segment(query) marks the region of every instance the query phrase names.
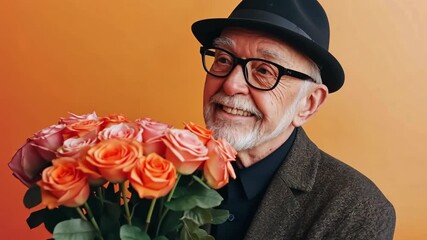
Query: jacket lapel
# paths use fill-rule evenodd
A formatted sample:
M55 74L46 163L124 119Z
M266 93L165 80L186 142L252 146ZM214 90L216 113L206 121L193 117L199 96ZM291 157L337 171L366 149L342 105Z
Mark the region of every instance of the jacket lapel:
M279 168L272 180L259 206L246 235L244 239L292 239L292 237L298 229L299 219L302 215L300 206L294 192L302 193L311 191L314 184L320 157L320 151L309 139L302 128L298 128L295 141L287 157Z

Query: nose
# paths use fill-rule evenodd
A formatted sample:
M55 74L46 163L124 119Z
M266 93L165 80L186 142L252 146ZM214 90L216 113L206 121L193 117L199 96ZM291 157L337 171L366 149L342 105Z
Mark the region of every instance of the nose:
M232 71L224 80L222 87L224 92L228 95L231 96L238 94L242 94L245 95L249 93L249 87L246 83L242 66L239 63Z

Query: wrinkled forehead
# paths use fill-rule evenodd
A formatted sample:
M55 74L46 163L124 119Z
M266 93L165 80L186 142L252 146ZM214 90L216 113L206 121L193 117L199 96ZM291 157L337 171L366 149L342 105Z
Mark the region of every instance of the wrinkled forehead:
M245 36L243 35L249 36L253 36L257 38L260 38L268 40L277 44L282 44L291 47L286 41L275 36L271 34L256 28L230 27L224 28L221 32L220 36L215 39L227 37L225 38L232 38L229 36ZM223 43L226 44L232 44L232 42L227 41Z
M230 27L224 29L219 36L213 40L213 46L225 48L228 50L233 50L239 47L238 45L243 44L249 48L256 48L257 53L261 56L266 57L269 59L274 59L283 60L286 62L290 62L302 60L303 61L312 61L302 54L302 53L282 39L258 29L247 28L237 27Z

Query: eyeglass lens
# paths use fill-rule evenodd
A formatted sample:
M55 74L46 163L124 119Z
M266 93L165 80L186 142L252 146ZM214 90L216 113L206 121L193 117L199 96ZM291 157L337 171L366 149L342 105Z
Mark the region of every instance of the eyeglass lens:
M224 51L220 49L211 48L204 51L204 67L207 72L212 75L219 77L225 77L232 72L236 65L242 65L246 81L252 86L256 88L263 89L269 89L273 87L278 80L279 76L279 71L278 67L269 62L259 59L240 60L239 63L237 58L229 53Z

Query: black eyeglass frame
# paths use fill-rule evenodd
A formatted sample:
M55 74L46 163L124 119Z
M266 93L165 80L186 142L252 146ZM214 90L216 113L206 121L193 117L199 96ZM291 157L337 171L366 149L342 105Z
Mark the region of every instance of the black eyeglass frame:
M316 83L314 79L306 74L293 70L284 67L278 64L265 59L257 58L247 58L245 59L237 57L231 52L221 48L217 47L210 47L200 46L200 52L202 59L203 67L206 72L211 75L216 77L223 78L229 76L236 66L239 65L242 67L246 83L253 88L264 91L269 91L275 88L278 84L282 76L287 75L285 76L290 76L302 80L307 80ZM275 84L271 87L267 89L257 87L251 84L248 79L248 75L246 66L248 62L253 61L253 60L265 62L276 66L279 71ZM206 65L205 59L205 55L214 57L214 52L210 51L210 49L214 49L222 51L230 55L233 59L233 65L228 73L224 75L219 75L211 73Z

